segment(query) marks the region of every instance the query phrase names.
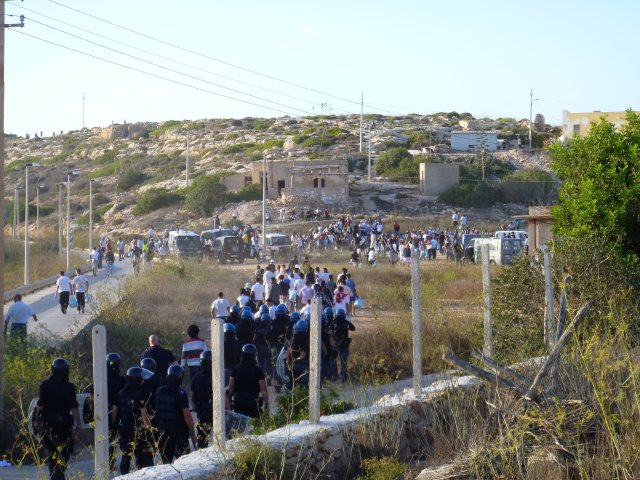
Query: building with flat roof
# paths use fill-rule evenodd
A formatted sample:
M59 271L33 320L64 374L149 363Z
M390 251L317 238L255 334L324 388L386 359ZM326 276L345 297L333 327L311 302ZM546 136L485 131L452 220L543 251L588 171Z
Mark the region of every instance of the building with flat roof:
M581 136L586 136L590 131L592 122L599 122L601 118L604 118L618 128L626 122L626 112L604 112L600 111L586 112L570 112L563 109L562 116L562 130L564 139L569 140Z
M495 152L497 149L497 131L451 131L451 151L480 152L478 151Z

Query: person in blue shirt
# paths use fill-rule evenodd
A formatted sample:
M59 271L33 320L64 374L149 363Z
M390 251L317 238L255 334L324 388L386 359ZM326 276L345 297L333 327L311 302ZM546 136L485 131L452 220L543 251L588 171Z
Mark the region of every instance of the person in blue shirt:
M38 321L37 317L31 306L23 302L21 294L16 294L14 297L14 303L9 309L4 320L4 333L6 334L9 323L9 320L12 320L11 325L11 335L17 335L20 340L25 341L27 333L27 324L29 317L33 317L34 321Z

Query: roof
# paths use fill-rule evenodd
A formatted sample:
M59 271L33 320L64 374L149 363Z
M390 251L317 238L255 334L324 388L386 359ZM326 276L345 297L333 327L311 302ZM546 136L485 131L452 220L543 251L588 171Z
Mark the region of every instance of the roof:
M471 130L465 131L461 130L457 130L455 131L450 131L451 135L458 134L487 134L485 135L493 134L497 135L497 131L483 131Z
M194 232L192 231L185 230L181 230L177 231L174 230L169 232L170 235L179 236L194 236L199 238L200 236Z

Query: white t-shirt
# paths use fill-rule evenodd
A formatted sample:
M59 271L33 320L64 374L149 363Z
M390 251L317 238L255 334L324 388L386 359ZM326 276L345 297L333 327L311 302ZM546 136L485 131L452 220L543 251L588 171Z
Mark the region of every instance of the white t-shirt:
M264 300L264 290L265 290L263 285L259 283L255 283L251 288L251 292L253 293L254 298L256 301L260 301Z
M76 276L73 280L73 284L76 292L80 293L84 293L86 290L88 282L87 278L82 274L78 275L76 275Z
M300 316L303 320L311 311L311 305L308 304L301 308L300 312Z
M375 261L375 252L373 249L369 251L368 256L368 261L371 262Z
M217 298L212 304L211 308L213 309L217 317L229 317L229 308L230 306L228 300L224 298Z
M276 274L270 271L271 270L266 270L263 277L263 281L264 285L269 285L271 281L271 277L272 279L275 275Z
M70 292L71 290L71 280L66 275L58 278L56 282L57 287L59 292Z
M237 302L240 308L240 309L244 308L251 298L246 295L239 295L241 296L237 297Z

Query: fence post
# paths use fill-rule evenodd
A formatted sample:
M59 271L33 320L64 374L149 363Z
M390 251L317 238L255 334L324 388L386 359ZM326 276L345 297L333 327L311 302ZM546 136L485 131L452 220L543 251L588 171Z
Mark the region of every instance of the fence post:
M98 480L108 480L109 476L109 456L108 407L107 378L107 367L105 359L107 354L106 349L106 330L104 326L100 325L96 325L92 329L93 362L94 418L94 438L95 452L94 467L95 471L94 478Z
M218 446L219 450L225 450L226 446L225 398L224 354L224 346L223 319L217 318L211 319L211 338L212 360L212 401L213 415L212 430L213 440L212 444Z
M320 416L320 399L321 377L321 306L320 298L314 297L311 303L311 322L309 326L310 330L310 352L309 375L309 420L313 423L318 423Z
M492 304L491 273L490 250L489 244L484 244L482 247L482 273L484 304L484 340L483 355L486 357L493 358L494 352L493 343L492 320L492 316L491 312Z
M556 342L556 333L554 313L554 295L552 271L552 255L550 249L545 244L541 248L543 253L545 292L545 302L544 331L546 332L546 336L545 340L548 347L549 352L551 352Z
M411 274L412 296L412 316L413 344L413 385L414 395L420 395L422 392L422 321L421 298L420 270L419 261L419 251L416 249L412 249L412 265Z

